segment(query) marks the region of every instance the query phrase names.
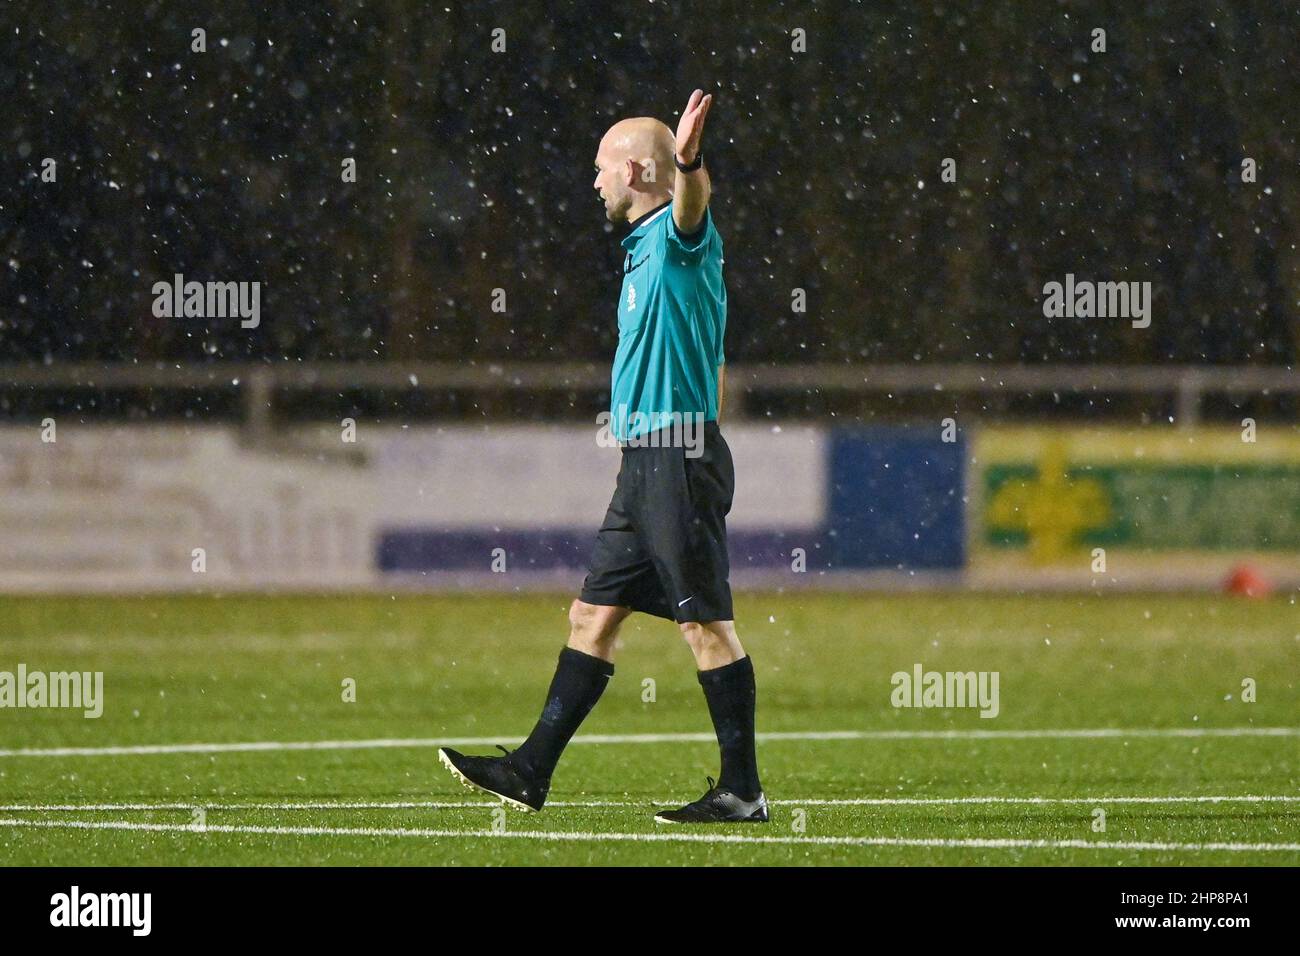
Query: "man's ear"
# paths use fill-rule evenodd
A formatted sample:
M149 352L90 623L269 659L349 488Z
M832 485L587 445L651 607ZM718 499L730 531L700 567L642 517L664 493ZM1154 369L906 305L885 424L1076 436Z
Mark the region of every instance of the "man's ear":
M632 187L636 176L636 165L632 159L629 158L624 161L624 176L625 186Z

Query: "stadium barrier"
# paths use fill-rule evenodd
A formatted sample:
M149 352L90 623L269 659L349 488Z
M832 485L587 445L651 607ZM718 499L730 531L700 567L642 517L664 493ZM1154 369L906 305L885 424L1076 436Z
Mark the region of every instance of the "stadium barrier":
M1104 416L1109 395L1145 396L1173 401L1169 422L1188 429L1200 424L1205 401L1208 396L1270 398L1300 396L1300 378L1293 369L1277 366L1160 366L932 364L887 365L811 364L727 365L726 409L730 419L745 418L756 395L854 395L912 399L937 396L981 401L982 417L999 418L999 408L1009 400L1031 396L1060 399L1064 394L1097 398L1085 414ZM543 363L474 361L456 362L357 363L353 362L212 363L191 365L129 363L110 364L0 365L0 386L37 392L140 390L215 390L237 392L247 436L268 437L274 430L277 401L292 393L335 393L364 390L392 393L463 392L482 396L514 392L583 394L592 398L578 407L598 408L609 386L608 362Z

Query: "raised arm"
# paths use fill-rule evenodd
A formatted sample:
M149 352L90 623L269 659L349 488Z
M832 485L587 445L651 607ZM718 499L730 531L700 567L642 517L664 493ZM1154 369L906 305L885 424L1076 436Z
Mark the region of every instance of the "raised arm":
M710 199L711 187L708 173L702 166L688 173L677 168L672 207L674 222L680 232L690 234L699 227ZM712 94L706 95L697 88L692 94L680 119L676 135L675 150L677 163L688 166L694 163L699 153L705 119L711 106Z

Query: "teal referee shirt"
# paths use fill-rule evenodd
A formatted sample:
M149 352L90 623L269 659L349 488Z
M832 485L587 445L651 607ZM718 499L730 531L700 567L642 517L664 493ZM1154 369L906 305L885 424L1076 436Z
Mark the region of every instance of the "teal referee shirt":
M622 244L625 249L624 276L618 308L619 339L612 372L610 432L621 443L675 423L673 413L683 416L702 412L704 421L716 420L718 412L717 368L724 363L724 337L726 318L726 292L722 276L723 244L708 209L694 232L684 236L675 225L669 202L639 218Z

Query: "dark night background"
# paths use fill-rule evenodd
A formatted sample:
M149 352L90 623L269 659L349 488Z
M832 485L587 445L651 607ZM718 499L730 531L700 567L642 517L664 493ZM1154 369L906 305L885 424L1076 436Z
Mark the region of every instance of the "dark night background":
M621 231L607 225L591 186L593 153L603 129L624 115L654 114L673 126L693 86L716 94L703 146L715 183L714 212L727 247L729 361L1294 363L1300 338L1297 9L1268 1L1225 4L934 3L925 5L681 3L387 3L6 3L0 11L0 134L5 184L0 196L0 362L298 359L607 359L613 354ZM152 317L152 283L178 272L193 280L262 281L262 326ZM1080 278L1153 282L1153 326L1135 331L1126 320L1043 318L1041 287L1071 271ZM44 156L59 160L57 184L38 181ZM942 158L957 160L958 183L939 182ZM190 53L192 28L206 28L208 53ZM1093 27L1107 30L1107 53L1089 52ZM357 159L358 183L340 182L340 162ZM508 313L489 311L493 288L507 290ZM807 314L790 312L794 287L807 289ZM806 29L808 53L791 52L791 29ZM1241 182L1242 158L1258 162L1258 182ZM507 52L490 52L493 28L506 29Z

